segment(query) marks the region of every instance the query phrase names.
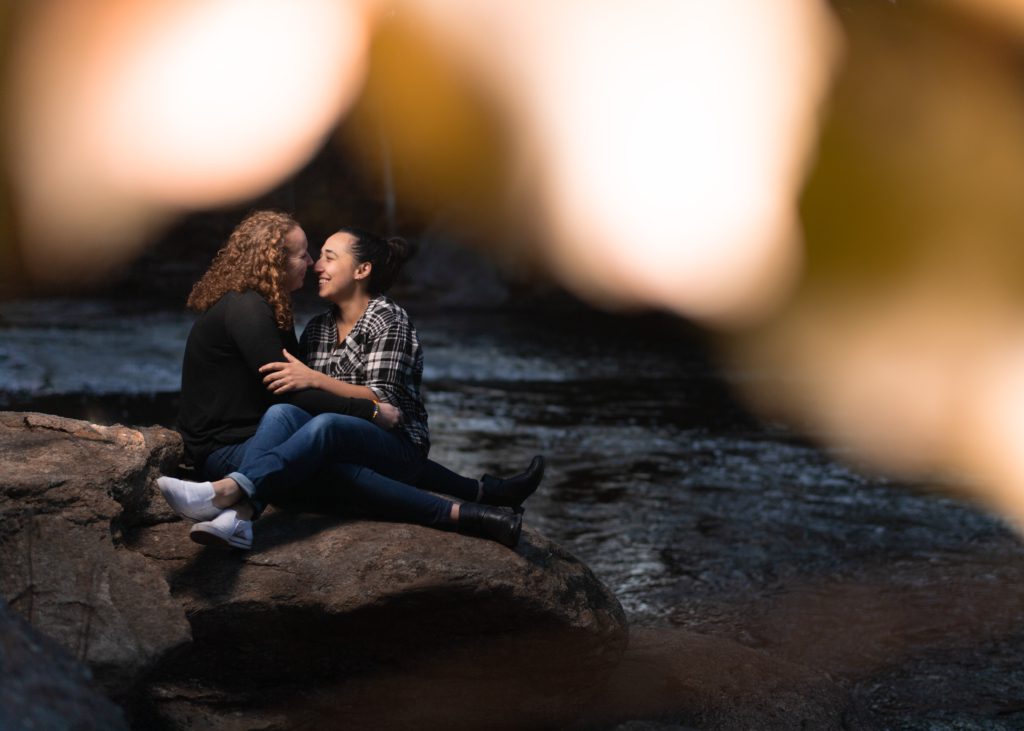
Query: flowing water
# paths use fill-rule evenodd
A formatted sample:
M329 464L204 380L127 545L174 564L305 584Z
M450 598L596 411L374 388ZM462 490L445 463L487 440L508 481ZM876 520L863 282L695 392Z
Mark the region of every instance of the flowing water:
M1024 728L1024 544L996 518L962 502L856 469L843 453L820 447L813 438L755 419L732 397L699 335L663 317L610 317L579 309L418 312L412 307L426 355L425 383L433 442L431 457L465 474L518 471L538 452L549 458L544 486L528 503L527 523L571 549L615 592L635 626L682 628L740 643L778 658L818 670L849 689L881 727L915 729ZM171 424L175 412L181 353L191 318L179 310L112 300L9 302L0 307L0 408L30 408L106 422Z

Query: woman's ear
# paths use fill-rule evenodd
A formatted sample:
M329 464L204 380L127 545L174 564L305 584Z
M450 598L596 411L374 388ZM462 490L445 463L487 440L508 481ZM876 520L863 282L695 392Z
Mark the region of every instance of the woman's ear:
M370 274L372 269L372 262L366 261L367 262L362 262L357 265L354 271L354 278L358 280L367 278Z

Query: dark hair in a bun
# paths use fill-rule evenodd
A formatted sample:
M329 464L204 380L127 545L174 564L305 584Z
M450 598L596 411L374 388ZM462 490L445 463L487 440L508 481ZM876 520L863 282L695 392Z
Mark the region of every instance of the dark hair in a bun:
M405 262L416 254L416 245L400 237L386 238L357 227L343 227L337 232L350 234L354 239L349 249L357 263L370 262L372 266L368 281L368 291L373 295L385 293L393 284Z

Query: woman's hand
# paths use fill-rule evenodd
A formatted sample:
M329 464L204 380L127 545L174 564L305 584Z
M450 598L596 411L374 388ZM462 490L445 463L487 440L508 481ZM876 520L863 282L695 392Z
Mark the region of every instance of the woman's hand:
M268 390L276 394L310 388L318 388L317 383L321 374L307 366L298 359L291 355L287 350L282 350L286 361L268 363L260 367L259 371L264 375L263 381Z
M378 402L378 412L373 422L388 431L401 423L402 414L399 408L385 402Z

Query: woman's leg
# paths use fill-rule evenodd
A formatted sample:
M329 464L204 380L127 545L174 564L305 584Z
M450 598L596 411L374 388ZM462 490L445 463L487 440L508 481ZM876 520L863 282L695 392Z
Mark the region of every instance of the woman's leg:
M213 499L213 504L223 508L234 506L246 496L251 506L251 514L247 508L240 511L245 518L258 517L267 503L257 496L254 487L247 477L248 466L287 441L313 419L312 415L300 408L289 404L275 404L265 412L253 436L241 444L223 448L212 453L204 466L203 471L212 482L216 495Z
M310 478L316 471L330 463L356 464L371 468L372 472L394 480L409 482L425 474L425 488L467 500L477 500L479 482L460 476L435 463L423 469L425 461L413 445L406 440L362 419L338 414L323 414L315 417L294 406L279 404L271 407L262 418L256 433L244 443L221 448L209 456L203 471L211 483L203 489L214 489L213 504L221 508L235 506L244 497L248 497L248 504L239 509L244 518L258 517L267 503L281 499L286 491Z
M505 478L499 478L486 474L479 480L464 477L431 460L426 460L415 484L419 488L443 493L465 500L487 504L517 507L537 489L543 477L545 464L542 456L536 456L524 472Z
M237 470L243 461L247 446L247 442L237 444L224 446L216 450L208 456L205 462L198 470L198 474L207 481L219 481L232 471Z
M424 461L422 468L415 482L416 487L452 496L461 500L478 501L480 497L480 481L463 476L430 459Z
M347 463L335 463L320 471L313 482L320 495L332 495L341 506L355 508L373 518L421 525L448 530L454 530L455 524L452 514L454 502L388 477L362 465Z
M239 464L239 468L281 445L314 418L311 414L300 408L289 404L273 404L263 415L255 433L246 443L247 446L243 461Z
M458 504L407 484L393 480L360 465L348 464L333 464L319 474L318 487L321 492L332 489L338 492L338 500L343 506L357 509L364 514L377 519L417 524L493 540L513 548L518 542L522 525L522 513L470 502Z
M271 407L262 419L256 434L248 441L241 463L220 475L231 479L246 493L256 508L256 514L283 489L307 479L324 465L333 462L363 465L387 477L463 500L517 506L535 489L543 473L543 462L537 471L537 459L526 472L505 480L484 476L482 481L460 475L432 460L424 460L410 442L363 419L340 414L323 414L313 417L297 407L280 403ZM231 490L232 485L219 485L220 491L226 493L220 502L229 504L240 496Z
M291 491L288 497L297 497L296 493L307 493L306 497L318 497L321 501L338 503L346 507L359 509L365 516L385 520L412 523L489 539L513 548L518 543L522 525L522 512L486 506L470 502L459 504L380 474L362 465L335 463L320 470L311 480ZM193 540L208 545L249 549L254 544L251 518L230 507L209 520L197 523L189 532Z
M246 496L246 479L240 471L248 461L285 441L313 417L303 410L287 404L277 404L266 411L252 437L241 443L223 446L210 454L198 471L208 481L195 483L171 477L160 477L157 481L160 490L171 507L180 515L195 521L210 520L227 508L235 507L243 519L248 519L259 514L264 505L257 500L243 500Z
M283 441L266 449L250 446L240 467L228 475L258 504L270 503L285 490L312 477L322 467L334 463L352 463L370 468L374 471L396 480L411 481L420 472L422 458L414 446L406 440L363 419L339 414L321 414L308 420Z

